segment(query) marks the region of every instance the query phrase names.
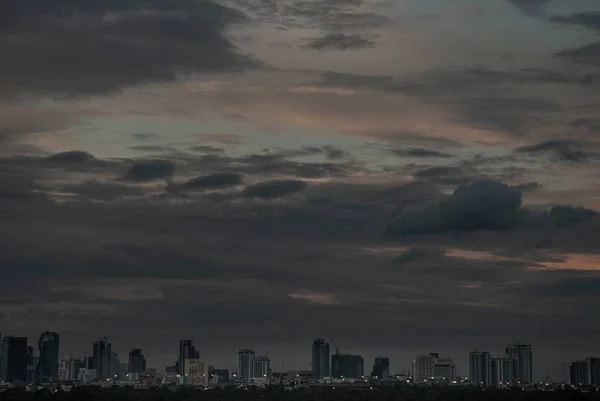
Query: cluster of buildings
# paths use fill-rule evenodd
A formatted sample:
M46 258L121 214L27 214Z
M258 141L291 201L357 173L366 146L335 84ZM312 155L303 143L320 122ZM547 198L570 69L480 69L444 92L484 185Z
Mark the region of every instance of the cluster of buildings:
M59 334L51 332L43 332L35 345L29 344L27 337L0 336L0 383L48 384L57 383L83 384L94 383L108 385L133 383L137 385L194 385L207 387L227 384L243 386L247 385L264 386L269 384L322 386L343 384L362 385L369 383L409 383L415 385L436 385L494 387L522 386L527 387L533 385L533 352L530 344L515 342L505 346L503 355L494 357L488 352L476 349L469 353L469 377L458 377L456 365L452 358L442 357L437 353L419 354L413 359L411 369L392 375L390 371L390 358L383 356L376 357L370 371L366 373L362 355L344 353L330 340L335 350L330 353L330 342L318 337L312 344L312 359L309 370L278 373L272 371L270 358L266 355L257 355L254 350L247 348L239 350L237 354L237 367L226 369L217 369L202 359L192 340L180 340L177 359L173 365L166 368L164 375L157 375L155 370L149 368L142 350L138 348L130 350L127 361L122 362L106 336L92 343L91 354L79 359L69 356L59 361ZM570 383L575 386L591 386L600 387L600 358L589 358L573 362L570 367Z
M5 336L4 338L0 335L1 344L0 357L0 381L11 382L23 382L23 383L56 381L58 374L59 335L52 332L43 332L38 340L37 346L29 344L27 337Z
M470 382L481 387L503 387L517 385L529 385L533 383L533 356L530 344L515 342L504 347L504 355L499 357L492 357L490 353L476 349L469 354L469 372Z

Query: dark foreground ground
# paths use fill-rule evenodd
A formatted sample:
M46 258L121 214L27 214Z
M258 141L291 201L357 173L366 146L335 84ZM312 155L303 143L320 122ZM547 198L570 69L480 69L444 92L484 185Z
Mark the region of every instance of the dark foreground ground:
M172 390L165 388L146 390L136 390L132 388L113 388L77 387L68 392L36 392L27 392L20 390L9 390L0 394L0 401L133 401L190 401L194 400L213 401L347 401L486 401L575 401L600 400L600 392L582 392L574 390L544 391L496 390L462 389L439 389L409 388L359 391L347 390L329 390L311 389L295 391L284 391L280 389L256 390L214 390L207 391L188 389Z

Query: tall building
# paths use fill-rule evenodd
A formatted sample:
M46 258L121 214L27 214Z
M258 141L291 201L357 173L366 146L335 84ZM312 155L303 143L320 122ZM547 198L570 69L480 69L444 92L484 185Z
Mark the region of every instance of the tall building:
M570 366L570 382L574 385L589 385L600 386L600 358L586 358L585 360L573 362Z
M516 375L516 381L526 384L533 383L533 358L531 346L530 344L516 342L508 345L505 349L505 356L516 361L517 368Z
M180 375L184 375L186 370L185 361L188 359L199 359L199 351L197 351L194 345L192 340L180 340L179 347L178 367L178 372Z
M95 370L97 375L96 380L105 380L111 378L111 369L112 347L111 343L109 343L106 335L102 340L96 341L93 345L93 355L92 359L93 363L93 370Z
M2 348L0 372L0 379L9 382L17 381L26 382L27 378L27 337L21 337L5 336L2 342Z
M433 366L433 374L434 380L439 382L450 383L456 379L456 365L454 361L450 358L437 358Z
M328 342L321 338L317 338L313 343L312 348L312 370L313 378L318 379L322 379L325 377L329 377L330 373L330 348Z
M123 376L123 371L121 367L121 363L117 353L115 352L111 352L110 366L109 375L110 378L122 378Z
M490 369L490 354L487 352L481 352L476 349L470 353L469 358L469 380L476 385L482 387L488 387L492 384L491 380Z
M361 378L364 374L364 362L362 356L358 355L335 353L331 358L331 376L337 378Z
M143 354L141 349L133 349L129 354L129 360L128 373L135 373L140 374L146 372L146 360Z
M253 371L254 367L255 353L252 349L242 349L238 351L238 378L245 380L255 377Z
M416 354L413 366L413 379L415 383L423 382L426 380L430 380L433 376L433 370L434 364L439 354L432 353L428 355L422 354Z
M253 371L252 378L268 378L271 376L270 359L265 356L259 356L254 359L253 364Z
M38 341L39 359L37 367L37 380L41 383L55 382L58 378L59 354L59 334L47 331L40 336Z
M509 357L504 357L502 358L491 358L489 363L490 385L494 387L504 387L515 383L516 381L517 367L516 360Z
M26 352L26 362L27 366L26 381L29 383L34 383L39 377L37 365L39 364L39 357L36 357L36 348L32 345L28 345Z
M193 384L208 385L209 373L208 365L204 362L197 358L190 358L185 361L184 365L186 369L184 372L184 381L187 380L187 384Z
M380 356L375 358L375 360L371 374L371 378L385 379L389 378L390 370L390 361L388 357Z

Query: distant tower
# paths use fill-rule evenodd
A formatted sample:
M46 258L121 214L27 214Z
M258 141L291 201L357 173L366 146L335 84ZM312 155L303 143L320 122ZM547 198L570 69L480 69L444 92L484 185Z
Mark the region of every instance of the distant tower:
M2 341L2 348L0 364L0 379L9 382L18 381L25 382L27 377L27 337L21 337L5 336Z
M375 361L371 375L373 378L384 379L389 378L390 368L390 361L388 357L379 356L375 358Z
M476 349L470 353L469 358L469 380L476 385L480 387L488 387L492 384L491 382L490 361L490 356L489 352L481 352L477 349Z
M330 349L329 344L325 340L321 338L317 338L313 343L312 348L312 368L313 378L318 379L322 379L325 377L329 377L330 373Z
M186 370L185 361L188 359L199 359L199 351L197 351L194 345L192 340L180 340L179 348L178 367L178 372L180 375L184 375Z
M242 349L238 351L238 378L245 380L249 379L254 377L254 368L255 352L250 349Z
M140 374L146 372L146 360L143 354L141 349L133 349L129 354L129 373L135 373Z
M526 384L533 383L533 358L531 346L530 344L515 342L508 345L505 350L506 357L510 358L516 361L516 380Z
M40 336L38 343L39 357L37 368L37 380L41 383L50 383L55 382L58 378L59 354L59 334L47 331Z
M108 339L105 335L101 340L97 341L93 344L93 355L92 359L94 367L96 371L97 377L95 377L99 380L105 380L110 378L111 369L112 347L111 343L108 342Z

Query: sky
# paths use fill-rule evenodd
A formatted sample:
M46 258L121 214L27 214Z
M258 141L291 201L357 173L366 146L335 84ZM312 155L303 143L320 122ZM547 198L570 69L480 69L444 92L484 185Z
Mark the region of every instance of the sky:
M409 368L415 353L439 352L458 361L459 374L467 374L468 352L477 347L499 357L505 344L518 340L533 344L535 377L564 380L568 362L598 354L600 278L600 5L595 0L53 0L7 0L0 7L0 333L29 336L33 344L45 329L61 333L61 354L89 355L93 341L106 334L121 355L141 346L152 365L160 368L175 362L179 339L193 339L207 363L223 367L236 366L236 350L248 347L271 357L274 370L308 369L311 343L317 337L332 338L343 352L361 353L368 368L377 354L390 356L393 371Z

